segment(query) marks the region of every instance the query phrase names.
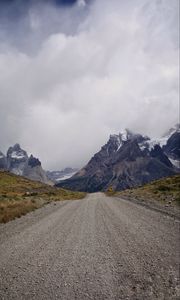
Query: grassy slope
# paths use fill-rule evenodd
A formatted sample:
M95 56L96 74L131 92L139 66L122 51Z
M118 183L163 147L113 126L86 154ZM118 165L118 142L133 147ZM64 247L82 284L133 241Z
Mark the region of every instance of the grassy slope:
M174 205L180 205L180 175L175 175L177 176L174 176L158 180L138 188L130 189L124 191L118 192L114 192L110 190L106 193L110 196L113 196L112 195L125 197L129 199L134 198L136 199L145 201L146 200L154 200L158 201L162 203Z
M0 223L8 221L25 214L30 211L43 206L43 205L52 201L81 199L85 197L85 193L75 192L57 188L37 182L29 180L23 177L12 174L4 171L0 171Z

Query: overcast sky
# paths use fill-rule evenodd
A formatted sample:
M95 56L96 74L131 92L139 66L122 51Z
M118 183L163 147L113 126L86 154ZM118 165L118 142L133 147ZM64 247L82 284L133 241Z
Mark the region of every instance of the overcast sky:
M45 169L60 169L67 166L82 167L91 157L107 140L110 133L117 133L125 127L152 136L158 136L178 121L179 84L178 79L178 53L179 49L178 32L178 8L179 0L121 0L57 1L0 1L0 150L5 152L9 146L18 142L24 149L40 158Z

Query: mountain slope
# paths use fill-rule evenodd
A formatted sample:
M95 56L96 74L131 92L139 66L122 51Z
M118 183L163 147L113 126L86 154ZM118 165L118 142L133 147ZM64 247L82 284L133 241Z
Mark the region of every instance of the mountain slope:
M95 154L85 167L78 172L70 179L60 182L57 186L76 190L89 192L106 191L110 185L115 190L121 190L142 185L151 181L176 174L176 170L163 149L159 145L152 142L147 136L143 136L139 134L133 133L127 129L118 135L111 135L107 143L103 146L99 152ZM168 136L167 140L169 140Z
M110 196L115 195L113 196L118 196L126 198L130 200L136 199L142 201L146 202L151 201L157 201L161 203L161 204L165 204L170 206L174 206L178 205L180 208L180 196L179 192L180 184L180 175L174 175L176 176L169 177L162 179L157 180L138 188L130 189L128 189L124 191L119 192L115 192L111 189L106 193Z
M30 180L21 176L16 175L6 171L0 171L0 222L6 222L15 218L25 214L30 211L40 207L52 201L80 199L86 195L82 193L68 191L63 189L56 188L42 183Z

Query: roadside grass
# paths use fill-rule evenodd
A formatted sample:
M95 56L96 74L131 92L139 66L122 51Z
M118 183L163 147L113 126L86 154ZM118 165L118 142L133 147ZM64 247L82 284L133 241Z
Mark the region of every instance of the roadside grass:
M144 201L149 200L153 200L158 201L164 204L169 204L177 206L177 205L180 206L180 175L174 175L176 176L169 177L154 181L150 183L140 187L117 192L111 188L110 187L106 193L106 195L111 196L121 196L130 199L132 198Z
M85 193L71 191L63 189L58 188L30 180L20 176L15 175L11 173L4 171L0 171L0 223L5 223L16 218L26 214L27 213L43 206L53 201L71 200L82 199L85 197Z

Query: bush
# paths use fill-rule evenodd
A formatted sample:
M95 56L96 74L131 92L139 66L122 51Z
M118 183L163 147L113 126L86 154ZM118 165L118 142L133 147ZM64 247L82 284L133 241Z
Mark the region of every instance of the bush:
M162 191L170 191L171 190L169 186L161 185L157 187L157 190Z

